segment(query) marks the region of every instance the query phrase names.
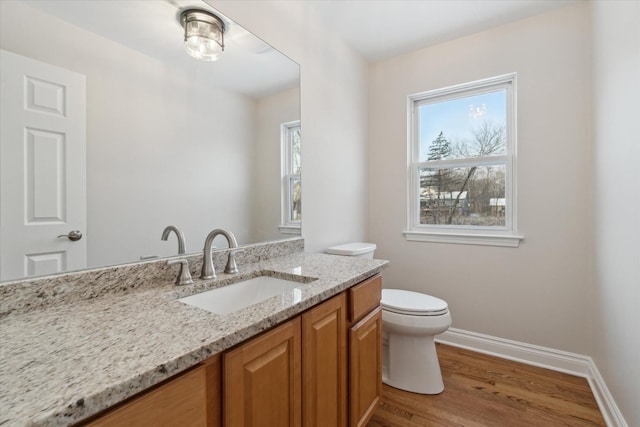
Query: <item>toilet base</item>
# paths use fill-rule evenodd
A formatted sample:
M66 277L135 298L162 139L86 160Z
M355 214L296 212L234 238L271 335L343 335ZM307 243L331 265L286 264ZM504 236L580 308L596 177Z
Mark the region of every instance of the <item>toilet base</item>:
M418 315L394 312L396 311L384 309L384 289L383 292L382 310L383 330L383 382L394 387L411 392L423 394L438 394L445 390L435 345L434 337L446 331L451 325L451 315L447 309L444 314L430 315ZM442 304L446 309L446 303L440 300Z
M434 337L415 337L390 334L387 337L383 352L383 382L393 387L407 391L423 394L438 394L445 390L435 346Z

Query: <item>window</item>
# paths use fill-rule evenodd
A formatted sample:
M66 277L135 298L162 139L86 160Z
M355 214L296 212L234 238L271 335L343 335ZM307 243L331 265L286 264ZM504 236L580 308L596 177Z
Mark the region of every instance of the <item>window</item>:
M282 217L280 231L284 233L296 234L300 234L301 216L301 180L300 176L301 168L301 157L300 153L301 135L300 121L286 123L281 125L282 155L282 175L281 179L282 183L281 195L282 203Z
M518 246L520 238L516 234L515 198L515 74L485 80L409 96L409 199L408 230L403 234L409 240L506 246Z

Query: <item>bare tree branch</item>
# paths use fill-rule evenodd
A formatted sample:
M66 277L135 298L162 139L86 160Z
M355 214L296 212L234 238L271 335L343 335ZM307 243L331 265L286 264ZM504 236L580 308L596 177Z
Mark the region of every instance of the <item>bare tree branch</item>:
M479 127L473 130L473 139L469 141L457 141L454 145L454 151L456 156L465 158L476 157L498 154L505 152L506 148L505 138L505 125L498 125L489 120L485 120ZM477 169L475 166L470 168L464 181L449 211L449 215L447 219L447 224L451 224L462 194Z

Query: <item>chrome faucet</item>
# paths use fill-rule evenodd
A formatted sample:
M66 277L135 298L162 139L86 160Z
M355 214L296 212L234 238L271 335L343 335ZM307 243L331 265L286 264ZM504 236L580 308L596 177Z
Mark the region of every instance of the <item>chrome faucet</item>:
M202 268L200 278L203 279L212 279L216 277L215 270L212 260L212 256L211 251L214 238L219 235L223 235L227 240L230 251L228 261L225 269L225 273L236 274L238 270L235 260L235 253L240 252L237 250L233 250L238 247L235 236L229 231L222 229L215 229L209 233L205 241L203 260Z
M168 225L163 231L161 239L166 242L171 231L175 232L178 240L178 254L185 254L185 238L183 232L177 227L172 225Z
M188 264L188 260L183 258L184 259L175 259L167 261L167 265L172 265L178 263L180 264L180 268L179 273L176 279L175 284L180 286L185 285L194 284L190 273Z

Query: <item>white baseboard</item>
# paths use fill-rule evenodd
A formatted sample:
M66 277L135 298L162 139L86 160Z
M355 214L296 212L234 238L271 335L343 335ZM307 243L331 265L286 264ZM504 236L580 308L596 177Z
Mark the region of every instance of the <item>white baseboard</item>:
M600 409L608 426L613 427L628 427L628 425L622 414L617 406L593 360L589 357L591 376L587 378Z
M603 416L608 427L628 427L596 366L590 357L554 349L500 338L454 328L450 328L449 330L437 336L436 341L441 343L527 364L582 377L587 379Z

